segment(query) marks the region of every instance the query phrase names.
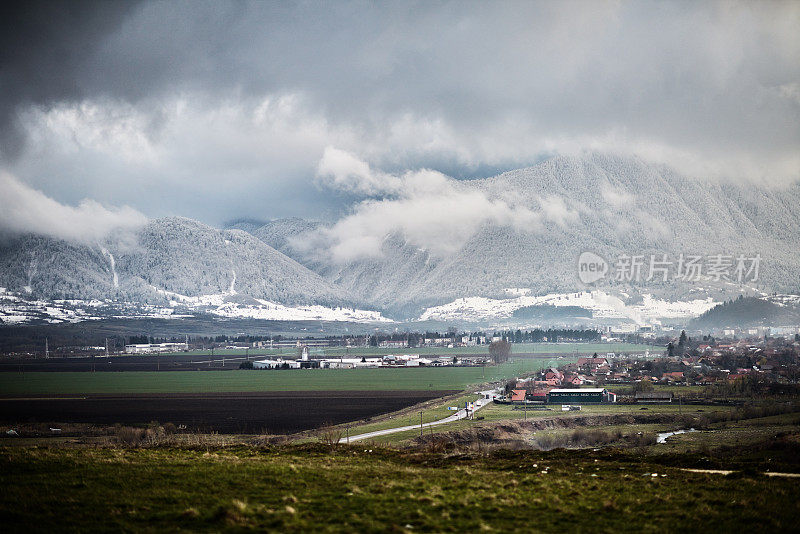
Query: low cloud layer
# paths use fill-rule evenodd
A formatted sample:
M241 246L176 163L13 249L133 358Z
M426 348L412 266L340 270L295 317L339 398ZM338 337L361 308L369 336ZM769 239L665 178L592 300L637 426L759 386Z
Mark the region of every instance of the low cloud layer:
M0 212L0 231L14 233L27 232L85 243L95 243L101 240L114 230L135 228L146 223L148 219L139 212L127 206L119 207L106 207L93 200L84 200L76 207L61 204L41 192L27 186L9 174L0 171L0 196L3 200L3 208Z
M535 211L511 198L495 198L468 182L462 182L428 169L407 172L399 175L374 170L365 162L345 151L328 146L318 167L318 179L322 184L356 195L369 197L357 203L350 213L331 226L319 230L294 241L295 248L311 253L322 254L335 262L342 263L366 257L378 257L382 255L382 246L387 237L394 235L399 236L412 246L425 250L435 256L443 256L457 251L485 224L507 226L523 232L538 232L544 222L565 225L578 219L578 213L568 208L564 200L556 196L540 199L540 209Z

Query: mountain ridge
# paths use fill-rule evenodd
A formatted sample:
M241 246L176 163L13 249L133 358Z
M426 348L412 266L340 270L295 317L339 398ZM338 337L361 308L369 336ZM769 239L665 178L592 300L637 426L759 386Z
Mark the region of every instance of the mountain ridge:
M646 293L663 300L691 300L711 296L719 302L742 294L800 293L800 182L782 189L691 179L664 165L652 165L640 159L592 153L581 157L558 156L531 167L506 172L493 177L456 182L455 189L479 191L489 199L523 205L539 217L531 228L484 222L455 252L440 255L415 243L398 230L383 236L380 256L335 263L317 250L300 250L293 245L308 238L324 249L324 224L295 217L264 222L252 219L233 220L221 230L184 217L155 218L136 231L116 232L101 242L85 244L30 234L5 235L0 238L0 286L42 299L114 299L151 304L170 303L167 292L190 298L217 294L244 303L248 298L289 306L366 307L406 318L418 318L424 310L466 297L505 298L508 288L522 288L539 295L602 289L635 299ZM623 255L669 255L674 261L681 254L762 254L759 278L746 284L709 280L636 283L607 277L589 288L577 279L577 258L588 250L611 262Z

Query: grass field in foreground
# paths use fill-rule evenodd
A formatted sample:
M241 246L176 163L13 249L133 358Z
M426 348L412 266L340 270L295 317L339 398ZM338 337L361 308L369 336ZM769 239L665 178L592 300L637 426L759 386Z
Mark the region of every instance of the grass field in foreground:
M602 532L732 531L759 532L795 531L800 521L798 481L747 474L729 476L690 472L662 465L646 457L622 452L560 451L545 452L499 451L490 455L446 455L344 446L333 453L318 444L303 447L270 449L244 448L200 450L178 449L94 449L0 448L0 512L5 532L166 531L232 531L253 530L287 532L477 532L481 531ZM674 456L669 465L681 466L681 456Z
M547 360L517 358L513 361L496 366L476 367L445 367L350 369L201 371L145 372L52 372L0 373L0 395L123 393L179 393L276 391L429 390L462 390L473 384L508 378L540 369L548 364ZM568 363L572 358L562 358L558 363Z

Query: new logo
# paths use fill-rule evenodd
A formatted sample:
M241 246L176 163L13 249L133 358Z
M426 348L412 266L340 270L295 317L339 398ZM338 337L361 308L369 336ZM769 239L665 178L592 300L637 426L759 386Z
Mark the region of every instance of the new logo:
M605 277L609 270L609 266L604 258L592 252L582 252L578 260L578 275L581 282L585 284L591 284Z

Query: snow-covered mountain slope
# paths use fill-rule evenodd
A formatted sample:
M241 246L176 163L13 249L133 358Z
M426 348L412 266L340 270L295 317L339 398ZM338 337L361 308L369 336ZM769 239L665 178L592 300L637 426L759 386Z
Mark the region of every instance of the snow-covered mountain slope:
M319 222L313 221L308 221L301 218L294 217L290 218L278 219L268 222L249 232L273 248L293 258L297 256L295 249L291 245L292 239L299 237L306 233L314 231L321 226Z
M721 185L685 178L666 168L647 165L636 159L610 158L596 155L583 158L555 158L540 165L471 183L494 198L511 194L530 207L556 205L563 213L562 223L544 222L542 228L529 231L494 226L483 228L458 253L444 259L411 297L418 300L435 293L449 300L465 294L493 295L505 287L531 287L538 294L553 291L568 291L582 287L577 278L577 258L584 251L595 252L611 261L623 254L645 256L666 254L674 261L682 254L727 254L762 255L758 285L774 290L796 291L800 284L800 258L796 253L800 240L800 185L784 190L771 190L748 186ZM645 290L670 299L684 299L695 284L670 282L660 284L648 283ZM470 292L470 288L480 288L480 292Z
M175 217L154 220L136 231L115 234L101 243L78 243L32 235L0 236L0 286L33 302L71 299L133 303L170 308L175 295L184 296L179 306L190 309L231 310L251 316L287 316L307 313L282 311L318 306L339 312L318 311L378 321L382 317L351 309L379 309L395 318L427 318L454 319L501 317L527 306L556 306L548 298L554 295L580 294L629 295L619 308L626 319L682 318L702 313L708 304L742 296L800 292L800 183L782 189L688 178L662 165L651 165L639 159L592 154L581 157L556 157L535 166L484 179L459 182L454 188L479 192L491 201L503 200L536 213L530 228L485 222L462 244L445 254L424 247L397 229L382 236L381 256L336 263L326 252L325 227L320 223L296 218L275 220L264 224L250 220L235 221L228 230L215 229L195 221ZM644 281L618 281L609 276L589 287L578 280L577 258L587 250L600 255L612 265L621 255L666 255L675 263L681 254L761 256L758 278L745 284L705 277L693 280ZM607 312L596 303L587 305L595 315ZM585 307L569 298L564 306ZM510 298L506 288L514 288L520 295ZM544 298L534 303L515 298ZM650 308L638 309L643 302L650 302Z
M665 255L675 263L681 255L761 255L758 280L747 280L749 287L723 280L701 280L636 283L607 280L596 283L595 288L650 296L666 301L690 301L710 297L719 301L750 291L797 293L800 285L800 184L781 189L745 184L734 184L686 177L665 166L649 164L637 158L589 154L582 157L556 157L530 168L508 172L491 178L461 182L458 187L482 191L490 199L510 200L542 215L540 223L528 228L484 224L457 252L442 256L431 255L397 232L385 236L380 257L337 264L317 254L307 255L291 246L292 240L314 235L316 224L296 219L276 221L252 232L336 285L379 306L416 315L420 310L466 297L503 298L507 287L530 289L533 296L587 290L578 278L577 259L583 251L598 253L612 263L622 255Z
M321 223L298 218L276 219L250 232L272 247L301 263L362 302L375 303L383 307L398 309L405 301L405 295L408 290L418 284L422 283L425 277L436 265L428 252L409 243L399 234L387 235L383 241L381 257L364 259L343 264L327 262L323 260L324 256L313 252L309 254L307 248L295 246L305 239L312 239L314 232L322 227Z
M189 219L167 218L152 221L132 234L117 234L98 244L80 244L33 235L6 237L0 245L0 285L42 299L111 299L128 302L162 304L166 302L163 291L194 297L232 292L285 305L314 305L339 306L352 304L346 292L249 234L239 230L219 230Z

